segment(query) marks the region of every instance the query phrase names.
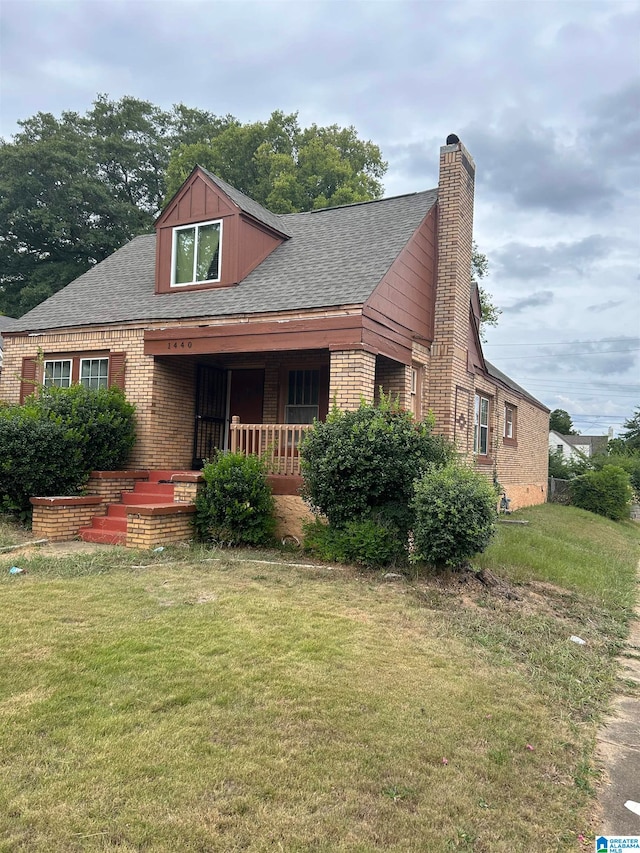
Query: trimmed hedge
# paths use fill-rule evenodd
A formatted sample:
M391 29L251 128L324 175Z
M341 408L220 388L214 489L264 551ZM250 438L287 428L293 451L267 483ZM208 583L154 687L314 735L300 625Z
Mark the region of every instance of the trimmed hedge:
M91 470L114 470L123 467L135 442L134 406L128 402L119 388L93 390L77 385L68 389L52 388L42 389L37 397L32 395L23 406L0 406L0 507L27 519L31 513L30 496L76 495L84 487Z
M73 432L61 423L39 418L19 407L0 410L0 505L3 511L14 513L25 519L29 517L31 509L29 498L35 495L73 495L84 486L87 476L80 449Z
M246 456L241 453L221 453L204 466L203 473L205 484L196 501L195 528L201 540L228 545L254 545L267 544L272 540L275 530L275 503L267 480L266 469L262 460L256 456Z
M415 516L413 561L424 561L433 567L458 567L487 547L495 531L497 495L493 485L481 474L456 462L452 462L440 469L432 469L415 482L412 506Z

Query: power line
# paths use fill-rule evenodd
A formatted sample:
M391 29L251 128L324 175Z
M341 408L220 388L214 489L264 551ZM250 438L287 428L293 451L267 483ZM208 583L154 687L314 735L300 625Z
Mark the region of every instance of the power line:
M565 345L579 345L590 344L611 343L609 342L617 343L625 340L632 341L640 340L640 339L634 336L626 338L624 336L613 339L586 340L578 341L543 342L529 343L520 342L516 343L483 344L483 348L488 347L509 347L532 346L543 346L552 345L556 346Z
M606 356L611 354L640 352L640 348L633 348L635 349L613 350L609 350L601 352L573 352L569 355L576 356ZM547 354L511 357L507 356L501 357L501 360L507 361L524 359L535 360L542 358L558 358L558 353L554 354Z

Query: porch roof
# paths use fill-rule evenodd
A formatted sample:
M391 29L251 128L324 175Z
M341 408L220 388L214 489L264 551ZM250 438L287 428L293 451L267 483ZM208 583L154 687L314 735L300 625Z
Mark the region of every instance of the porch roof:
M144 235L136 238L15 322L11 331L37 331L66 327L214 317L241 317L257 313L320 309L346 305L360 305L366 301L437 200L437 189L379 200L297 214L271 215L281 223L281 230L291 236L235 287L155 294L155 235Z

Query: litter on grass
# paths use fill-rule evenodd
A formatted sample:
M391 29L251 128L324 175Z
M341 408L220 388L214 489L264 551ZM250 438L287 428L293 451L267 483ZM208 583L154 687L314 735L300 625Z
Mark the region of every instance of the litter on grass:
M579 645L585 645L586 641L579 637L580 636L573 635L569 637L570 641L575 643Z
M9 574L13 575L17 575L25 573L25 570L21 568L16 566L12 566L9 570Z

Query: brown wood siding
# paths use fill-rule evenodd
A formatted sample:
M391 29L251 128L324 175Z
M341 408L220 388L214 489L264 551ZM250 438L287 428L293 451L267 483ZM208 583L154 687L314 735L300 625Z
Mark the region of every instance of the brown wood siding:
M236 285L283 241L282 237L276 235L267 228L242 215L238 207L228 199L216 186L196 171L185 186L172 201L159 218L156 224L157 235L155 289L157 293L178 293ZM173 227L218 219L222 220L221 277L220 282L171 288L171 264Z
M414 337L429 342L433 341L433 312L435 292L437 248L436 243L436 209L432 209L383 278L368 301L367 306L393 322L396 328L404 328L406 338L409 344Z
M237 264L238 274L237 280L241 281L283 242L282 238L276 236L241 215L236 220L238 227L238 237L237 244L238 260Z
M290 350L340 348L347 349L354 347L362 348L362 316L358 314L349 316L296 320L282 323L270 322L231 324L221 326L182 328L145 331L144 355L188 355L213 353L270 352Z
M213 185L206 182L204 177L197 172L192 175L191 179L174 198L158 219L156 227L183 225L232 215L237 211L237 207L229 200Z

